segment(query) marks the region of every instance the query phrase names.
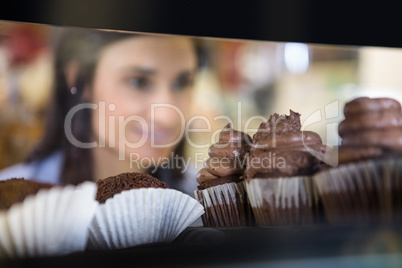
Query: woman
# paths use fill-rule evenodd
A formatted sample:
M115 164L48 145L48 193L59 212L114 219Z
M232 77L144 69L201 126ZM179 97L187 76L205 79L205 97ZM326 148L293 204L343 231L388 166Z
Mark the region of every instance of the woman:
M56 52L54 100L48 113L49 117L42 140L24 163L9 168L0 173L0 179L17 177L58 184L76 184L86 180L93 181L126 172L147 172L164 181L171 187L192 195L196 188L195 175L183 171L182 166L177 166L161 161L172 158L172 153L183 156L183 129L191 104L192 88L199 61L197 45L190 38L149 35L142 35L82 29L68 29L63 36Z

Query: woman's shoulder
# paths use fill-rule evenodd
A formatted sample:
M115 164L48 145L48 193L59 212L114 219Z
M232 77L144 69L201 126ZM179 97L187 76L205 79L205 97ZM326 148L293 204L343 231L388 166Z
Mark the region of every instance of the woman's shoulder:
M19 163L4 169L0 171L0 180L4 180L12 178L23 178L29 180L33 179L37 181L50 183L55 184L59 184L60 172L61 172L64 156L61 151L56 151L42 160L29 162L30 163Z
M0 180L4 180L12 178L29 178L32 173L33 169L33 165L32 164L24 163L20 163L6 168L0 171Z
M183 174L185 179L184 179L183 183L187 193L191 196L194 196L194 192L197 188L198 182L197 184L196 178L197 170L192 166L188 166L186 170L185 169Z

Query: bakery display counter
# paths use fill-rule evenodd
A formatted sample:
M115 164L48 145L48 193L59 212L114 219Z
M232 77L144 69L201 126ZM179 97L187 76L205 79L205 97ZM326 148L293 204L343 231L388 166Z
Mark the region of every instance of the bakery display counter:
M0 267L156 267L402 267L402 225L394 223L373 223L371 224L335 225L319 225L272 227L207 228L203 227L189 227L172 243L163 243L143 245L125 249L105 251L89 251L56 257L11 260L0 262Z

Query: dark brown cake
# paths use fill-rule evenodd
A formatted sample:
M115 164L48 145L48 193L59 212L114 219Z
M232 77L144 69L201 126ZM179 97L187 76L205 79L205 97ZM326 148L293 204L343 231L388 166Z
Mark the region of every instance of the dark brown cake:
M167 184L152 176L151 175L133 172L129 173L123 173L116 176L112 176L98 181L96 183L98 188L96 196L96 200L101 203L105 203L107 199L112 198L116 194L121 193L122 191L141 188L168 188Z
M55 185L45 183L41 183L29 180L25 180L24 178L12 178L4 181L0 181L0 209L6 209L10 208L13 204L18 203L23 201L27 196L36 194L40 189L47 189L52 187Z

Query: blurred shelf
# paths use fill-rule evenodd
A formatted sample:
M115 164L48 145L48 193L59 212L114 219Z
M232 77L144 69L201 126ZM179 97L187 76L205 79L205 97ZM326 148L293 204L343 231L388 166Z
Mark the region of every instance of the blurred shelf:
M272 265L276 267L306 267L313 264L320 268L324 264L336 267L342 263L347 267L366 267L366 263L373 260L376 268L380 264L385 267L400 267L402 259L402 226L398 224L386 224L346 225L322 225L274 227L220 228L188 228L171 244L163 243L139 246L127 249L108 251L90 251L59 257L14 260L0 264L1 267L53 267L123 267L127 266L166 267L247 267L268 267Z

